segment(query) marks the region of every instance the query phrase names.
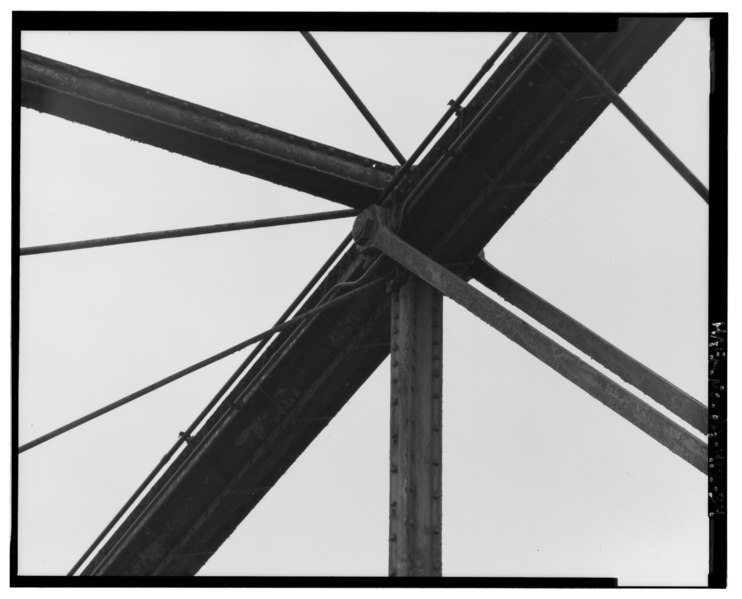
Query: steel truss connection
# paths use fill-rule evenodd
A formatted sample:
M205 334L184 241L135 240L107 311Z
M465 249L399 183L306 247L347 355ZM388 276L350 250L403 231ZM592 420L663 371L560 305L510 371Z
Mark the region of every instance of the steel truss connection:
M356 220L354 245L347 238L251 354L73 568L85 575L194 575L385 358L392 353L390 500L390 575L441 575L441 464L442 294L451 297L704 473L708 462L705 443L465 282L464 277L476 277L628 381L703 431L703 406L477 257L483 248L610 103L604 95L585 100L596 84L588 71L575 67L558 38L529 32L465 106L467 96L516 36L511 33L444 115L420 147L407 159L385 142L404 166L395 168L26 52L22 53L22 105L336 201L358 210L376 204ZM682 21L670 18L624 18L614 34L573 33L563 36L618 94ZM452 115L456 118L415 169L411 166ZM328 307L330 293L350 288L358 290ZM371 246L386 256L372 260L362 250ZM117 520L134 507L99 548ZM155 481L135 506L135 496ZM396 262L415 275L401 274ZM159 465L167 468L155 482Z
M706 475L708 467L707 444L588 364L572 353L467 283L462 279L402 240L381 222L377 211L370 209L359 216L354 226L354 239L364 248L377 249L415 275L480 318L540 360L639 428Z

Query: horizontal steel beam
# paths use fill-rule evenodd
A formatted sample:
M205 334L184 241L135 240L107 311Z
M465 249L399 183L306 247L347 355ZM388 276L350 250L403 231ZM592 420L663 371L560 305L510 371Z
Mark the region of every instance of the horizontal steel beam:
M371 212L366 211L357 218L353 231L355 242L366 248L375 248L433 287L465 308L550 367L636 426L703 473L707 473L708 461L707 445L671 419L665 416L563 347L433 260L401 239L379 221Z
M374 202L394 174L395 167L165 95L22 50L21 55L21 105L215 165L273 182L356 208L362 208Z
M668 409L704 434L708 431L708 410L703 404L557 308L497 269L485 260L477 258L469 272L475 279L556 333L577 348Z

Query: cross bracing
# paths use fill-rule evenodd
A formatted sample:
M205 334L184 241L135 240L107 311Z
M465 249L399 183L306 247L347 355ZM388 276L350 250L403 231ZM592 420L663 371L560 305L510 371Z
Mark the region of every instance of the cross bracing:
M84 574L194 574L388 353L389 289L381 286L274 339L198 433L184 444L184 450L111 539L97 552ZM589 81L545 35L527 34L474 98L459 113L456 121L417 167L401 180L381 204L392 213L398 212L397 232L419 249L465 276L476 255L609 103L605 97L581 100L592 89ZM620 90L677 26L678 20L633 19L624 21L618 33L608 36L577 34L567 36L581 53L597 66L613 88ZM396 277L388 262L369 259L352 246L325 278L323 289L310 296L300 310L316 307L327 289L347 281ZM338 190L336 171L319 172L313 164L305 181L300 164L284 172L263 163L249 173L314 193L324 189ZM369 186L367 182L387 168L386 183L393 168L345 154L341 184ZM129 123L120 125L115 107L102 109L93 125L134 138L137 128ZM27 106L45 109L44 95L58 92L34 81L28 84ZM58 115L78 121L90 112L73 108L75 103L90 101L72 96L69 111ZM153 141L147 128L141 141L163 146L180 136L163 133L163 140ZM362 208L374 202L346 198L345 205ZM218 150L206 157L195 157L214 163L220 159ZM237 127L234 119L220 115L227 127ZM318 147L291 138L288 145ZM176 151L192 151L187 140ZM259 159L268 163L275 158L261 153ZM284 137L280 132L269 131L267 136ZM338 152L330 149L320 161ZM529 114L525 123L515 115ZM237 458L250 455L247 464Z

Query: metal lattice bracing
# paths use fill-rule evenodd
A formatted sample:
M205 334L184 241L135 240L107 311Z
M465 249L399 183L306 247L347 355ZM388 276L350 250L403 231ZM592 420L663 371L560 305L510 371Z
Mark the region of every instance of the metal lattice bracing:
M606 88L619 93L680 24L677 18L623 18L616 33L526 34L465 107L454 105L457 117L418 165L412 166L417 154L406 160L369 113L367 118L402 165L400 169L26 52L21 57L21 99L24 106L338 202L355 210L373 207L358 218L354 244L346 240L314 279L323 283L307 297L300 296L283 317L295 316L256 339L266 351L252 354L212 401L215 411L196 429L189 429L163 463L174 458L115 531L81 566L83 575L194 575L391 352L390 576L440 576L441 568L442 293L459 301L467 278L477 278L542 322L704 433L708 415L703 405L488 264L478 254L610 104L610 93L595 95L595 73L587 72L566 47L597 71ZM568 352L480 298L482 318L705 474L706 445ZM419 253L420 270L390 250L390 238ZM378 230L390 233L386 243L368 241L362 227L371 214ZM309 33L304 35L326 65L334 68ZM349 87L336 68L333 73L344 88ZM27 248L25 254L42 253L38 248ZM368 112L356 96L356 106Z

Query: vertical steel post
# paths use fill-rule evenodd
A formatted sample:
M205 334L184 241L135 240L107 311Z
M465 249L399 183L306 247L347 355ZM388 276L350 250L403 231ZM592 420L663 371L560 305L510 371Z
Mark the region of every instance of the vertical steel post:
M391 408L389 576L441 576L441 556L442 360L442 294L413 275L392 294L391 352Z

